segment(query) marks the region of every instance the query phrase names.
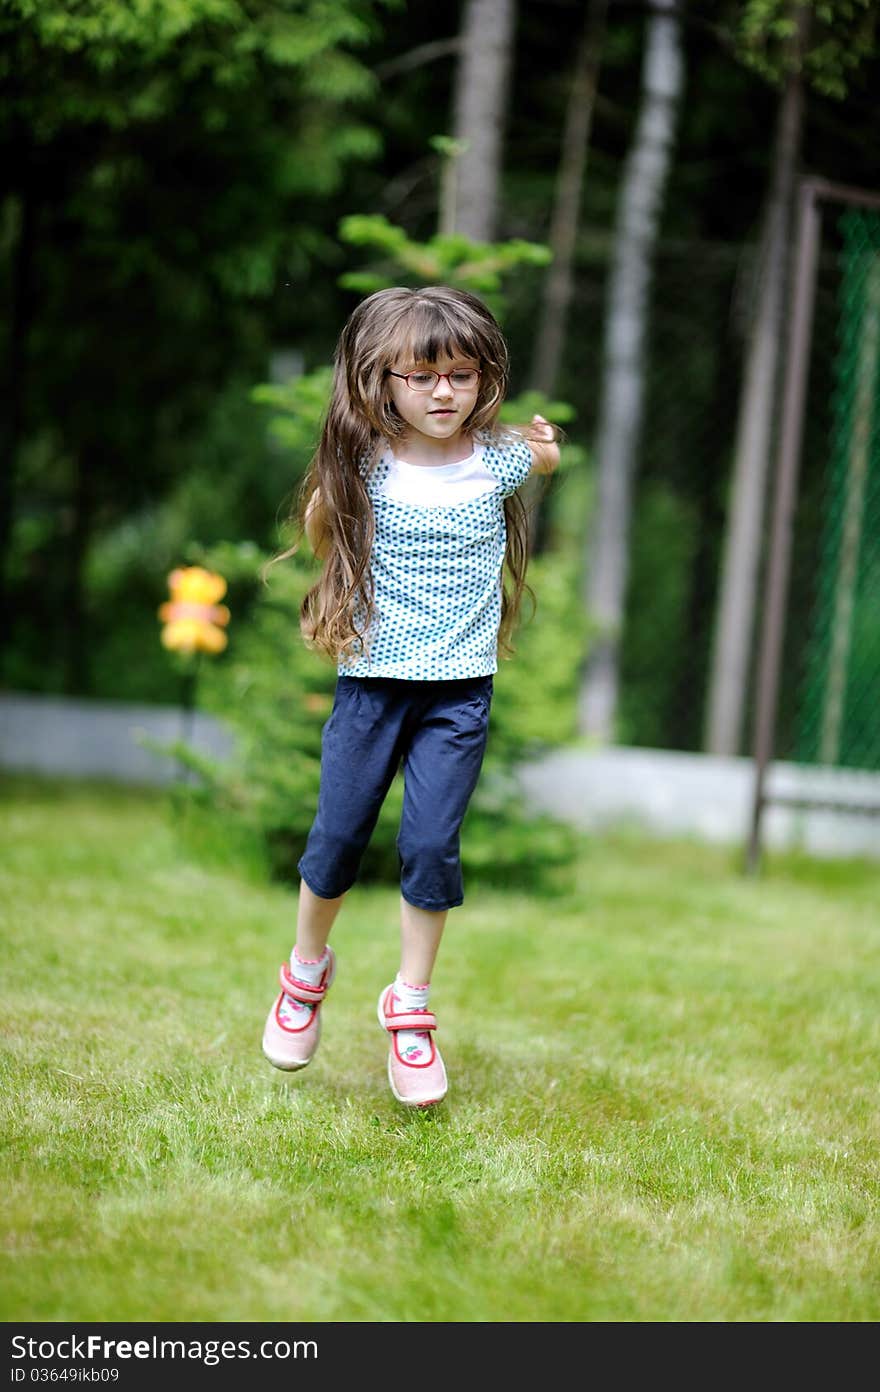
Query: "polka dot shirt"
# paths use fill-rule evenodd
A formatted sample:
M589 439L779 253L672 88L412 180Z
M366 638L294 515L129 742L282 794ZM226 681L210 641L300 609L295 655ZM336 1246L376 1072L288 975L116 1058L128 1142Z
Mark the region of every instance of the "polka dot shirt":
M497 670L497 639L501 613L501 579L506 543L506 529L503 501L524 483L532 465L531 451L525 442L495 440L476 446L489 480L484 492L464 501L431 505L406 503L382 490L395 463L387 449L365 478L375 517L375 533L371 561L376 617L368 637L368 651L356 652L338 665L339 675L417 680L459 679L494 674Z

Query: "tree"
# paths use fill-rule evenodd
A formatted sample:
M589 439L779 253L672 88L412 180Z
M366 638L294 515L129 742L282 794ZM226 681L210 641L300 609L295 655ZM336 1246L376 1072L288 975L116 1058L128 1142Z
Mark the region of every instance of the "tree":
M777 408L784 293L787 276L793 195L800 144L804 102L802 64L808 18L806 4L797 7L797 28L793 36L790 65L780 98L757 275L758 286L746 360L735 447L729 515L725 538L708 705L706 752L733 756L739 753L747 695L769 461Z
M574 282L574 257L583 183L596 91L598 71L607 10L607 0L587 0L584 24L578 45L565 118L549 233L549 245L552 259L543 287L530 375L532 388L550 399L556 391ZM533 551L541 550L544 540L541 503L544 481L536 478L528 480L524 490L529 515L530 543Z
M598 71L606 20L607 0L587 0L583 30L577 49L566 112L548 241L553 258L544 284L530 376L533 387L549 396L557 390L559 368L564 346L567 317L572 294L574 254L583 183L596 91Z
M350 50L372 38L378 0L249 0L245 16L238 0L155 0L147 7L116 0L85 0L74 8L60 0L9 0L0 19L0 147L3 153L6 242L12 306L5 350L7 391L2 443L6 487L0 499L0 554L8 566L13 522L40 495L39 541L18 547L16 564L29 581L21 593L42 602L41 626L67 645L67 688L88 688L85 567L92 536L133 508L154 502L173 481L181 444L199 427L222 385L238 372L262 375L276 313L272 296L283 278L307 285L310 261L321 241L311 225L315 201L336 190L352 161L377 154L378 136L357 114L376 83ZM4 570L0 612L17 614ZM29 448L27 499L20 495L24 446Z
M495 231L515 15L515 0L466 0L456 75L453 109L453 136L455 143L453 195L448 203L443 231L457 231L474 241L492 241Z
M585 566L585 596L587 608L598 629L583 674L579 720L581 732L606 743L613 738L618 686L619 644L625 601L632 492L644 396L643 361L653 257L684 79L678 10L675 0L656 0L646 24L642 77L642 99L632 146L627 157L620 186L605 323L602 379L596 447L598 498Z

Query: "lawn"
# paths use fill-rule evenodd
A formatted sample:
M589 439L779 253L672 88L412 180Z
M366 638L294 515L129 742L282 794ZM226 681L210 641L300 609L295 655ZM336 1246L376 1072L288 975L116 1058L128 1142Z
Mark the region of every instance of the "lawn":
M880 865L769 855L759 879L742 876L738 851L617 834L584 840L573 891L544 899L469 884L465 906L451 913L432 993L451 1084L446 1101L427 1113L404 1111L390 1095L374 1001L397 967L397 895L393 886L356 888L333 932L339 963L317 1060L298 1076L275 1071L260 1055L261 1030L292 935L293 889L268 883L234 828L184 825L164 794L13 778L2 785L3 1045L3 1233L0 1315L4 1321L268 1321L443 1322L876 1321L880 1316L878 1060L880 1056Z

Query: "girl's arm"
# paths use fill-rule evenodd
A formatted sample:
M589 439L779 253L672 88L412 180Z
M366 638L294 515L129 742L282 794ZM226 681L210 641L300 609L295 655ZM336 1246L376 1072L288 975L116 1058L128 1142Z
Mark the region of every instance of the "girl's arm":
M560 462L560 453L557 437L556 428L543 417L535 414L530 425L525 432L525 439L532 454L531 473L552 474Z
M314 554L319 560L323 560L329 538L329 531L326 525L323 502L319 489L315 488L306 506L303 521L305 533Z

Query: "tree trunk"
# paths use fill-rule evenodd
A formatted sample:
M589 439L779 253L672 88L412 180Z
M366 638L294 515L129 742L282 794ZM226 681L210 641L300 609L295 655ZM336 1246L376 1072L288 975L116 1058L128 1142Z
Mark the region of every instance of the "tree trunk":
M567 105L549 234L552 259L545 281L530 376L532 388L550 397L555 393L565 341L567 320L573 287L573 265L584 173L587 157L608 0L587 0L584 25L575 60L574 71ZM522 494L528 512L530 551L537 555L543 548L546 539L545 512L541 504L548 485L546 480L533 478L526 481Z
M587 0L584 28L578 49L567 107L548 243L554 256L546 277L530 377L533 388L549 396L555 393L564 344L566 324L573 286L573 263L584 173L587 158L608 0Z
M515 0L466 0L463 18L461 51L456 73L454 104L454 138L460 150L452 159L451 181L455 192L447 195L447 216L456 231L478 242L493 241L496 226L504 129L515 20Z
M799 59L806 40L808 9L798 6L795 59L783 91L778 114L771 177L762 235L757 300L744 374L734 454L729 522L726 531L708 698L705 748L708 753L734 756L740 754L750 674L756 600L768 475L778 392L783 307L787 272L792 199L800 143L804 98Z
M642 417L644 353L652 264L684 80L680 27L676 0L656 0L646 28L641 105L633 143L625 163L619 200L605 324L602 382L597 433L597 504L585 571L586 605L599 630L586 663L579 702L579 725L581 732L603 743L613 741L618 691L619 642L625 603L632 490Z

